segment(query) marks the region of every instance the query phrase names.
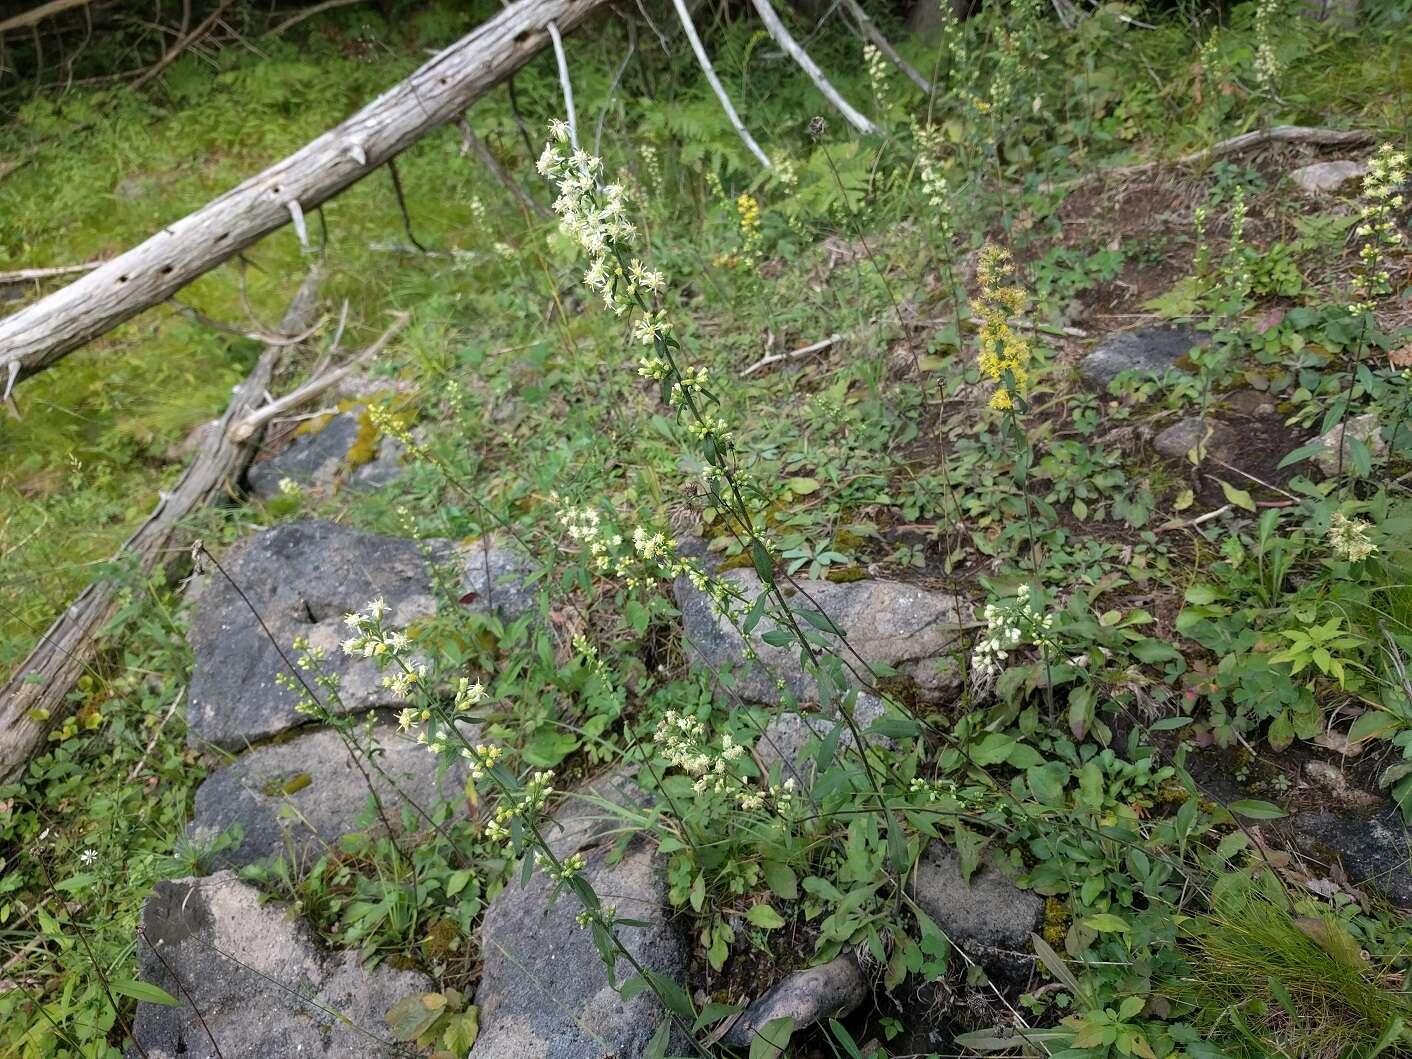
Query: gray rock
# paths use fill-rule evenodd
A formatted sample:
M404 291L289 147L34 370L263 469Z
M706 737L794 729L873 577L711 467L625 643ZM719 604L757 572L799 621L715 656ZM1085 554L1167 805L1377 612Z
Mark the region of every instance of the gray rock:
M1020 890L995 868L982 864L967 883L962 875L959 854L939 841L931 841L919 860L913 883L913 900L932 918L952 942L959 945L991 973L1011 979L1021 979L1029 974L1034 960L1026 955L1030 946L1029 936L1041 922L1044 906L1040 896Z
M298 436L284 449L272 458L252 465L247 473L247 482L251 492L260 499L268 499L279 494L281 481L287 478L303 487L330 487L341 480L354 489L375 489L388 484L401 473L401 444L394 439L383 437L378 440L375 458L351 469L347 458L358 438L360 427L358 416L349 412L334 416L321 430Z
M458 559L464 570L461 585L462 594L474 593L476 598L469 604L480 610L492 610L505 621L512 621L534 610L536 606L536 590L532 581L529 564L521 554L488 540L456 544Z
M282 906L261 904L258 891L226 871L208 877L158 883L143 912L143 936L137 944L142 977L182 1001L176 1008L140 1002L134 1024L134 1037L151 1059L269 1059L276 1056L330 1055L355 1059L379 1059L404 1054L402 1049L382 1043L386 1036L385 1012L404 996L432 987L423 975L382 966L369 971L360 967L355 952L331 953L321 950L305 929Z
M1218 421L1207 422L1198 417L1186 417L1162 431L1154 440L1154 447L1160 455L1175 460L1186 460L1189 452L1204 442L1204 453L1228 463L1236 463L1238 437L1236 431L1227 425Z
M349 634L342 618L380 596L387 602L389 623L400 628L437 613L429 569L415 542L354 531L320 520L302 520L262 531L232 547L220 563L241 591L237 592L219 571L208 572L209 583L198 595L189 630L195 663L189 688L188 725L191 741L234 750L305 723L309 719L294 710L299 697L276 684L276 675L289 672L280 652L293 658L292 641L301 636L326 652L325 670L341 677L340 704L329 704L337 712L349 713L398 704L372 660L346 658L338 646ZM270 635L256 621L246 600L259 614Z
M1326 860L1332 853L1341 861L1351 883L1358 886L1367 885L1380 891L1387 899L1404 909L1412 910L1412 870L1409 866L1409 831L1396 806L1388 806L1379 810L1336 814L1328 812L1304 813L1295 818L1295 833L1298 844L1311 856Z
M812 752L820 741L827 737L838 722L837 718L786 711L775 715L764 727L754 746L754 755L765 774L769 775L776 764L780 766L782 780L792 778L800 785L807 788L813 781L816 768ZM864 730L885 713L883 704L875 697L864 694L858 696L853 709L854 721ZM852 731L844 730L839 739L840 753L856 746ZM865 736L869 746L892 745L891 741L877 736Z
M790 1017L797 1031L828 1017L842 1018L857 1008L868 995L867 983L852 956L844 955L822 965L797 971L787 976L746 1008L722 1038L722 1043L729 1047L747 1049L759 1030L775 1019Z
M1159 375L1175 367L1178 361L1194 347L1206 343L1207 337L1187 327L1164 325L1146 326L1112 335L1102 342L1084 358L1079 367L1080 374L1091 385L1105 388L1123 371L1132 371L1154 375Z
M557 807L544 833L549 848L561 858L601 842L608 841L620 831L623 825L622 819L601 803L622 807L645 808L651 804L651 799L636 782L637 765L621 765L581 785L568 795Z
M1364 443L1375 458L1386 452L1386 444L1382 437L1377 416L1373 413L1365 413L1336 426L1314 441L1324 450L1312 456L1313 460L1326 475L1338 474L1340 461L1339 448L1343 447L1342 466L1346 471L1353 466L1352 447L1348 442L1348 438L1355 438Z
M1306 165L1290 173L1290 179L1303 190L1310 193L1331 193L1337 191L1350 181L1361 178L1366 171L1366 164L1351 160L1336 160Z
M199 848L233 825L240 825L244 836L238 847L215 854L215 866L238 868L273 855L289 853L297 863L309 864L343 835L356 831L361 817L382 824L370 805L369 781L378 793L390 825L398 828L404 812L416 814L415 806L430 815L438 804L462 801L468 771L465 760L456 756L444 769L428 749L388 725L374 726L370 740L383 751L376 757L377 771L362 760L367 780L338 734L326 728L252 750L210 776L196 792L190 837ZM415 830L427 826L419 813L413 817ZM360 727L359 740L366 745L369 738ZM473 729L466 736L476 739Z
M646 989L626 1002L613 987L588 931L574 922L582 906L568 891L550 905L553 882L537 870L524 888L513 880L489 905L482 926L483 975L475 998L480 1010L480 1036L470 1055L475 1059L593 1059L640 1056L664 1014L654 994ZM683 984L690 951L684 934L670 921L664 863L641 838L632 840L621 860L611 863L611 844L592 828L565 828L557 845L565 856L580 843L588 860L584 875L605 903L615 904L619 917L642 921L646 926L618 928L619 939L644 967ZM635 973L627 960L619 958L615 971L619 983Z
M189 691L188 726L191 741L234 751L304 723L309 719L294 710L299 697L276 684L276 675L289 671L279 651L292 658L292 640L301 636L326 652L325 669L341 679L340 702L330 707L345 714L401 704L382 685L382 675L372 660L346 658L338 645L349 635L342 618L378 597L386 600L389 624L401 628L436 614L437 605L424 547L434 564L453 564L464 559L448 541L414 541L365 533L312 519L280 525L239 542L220 561L239 589L238 593L219 571L210 571L195 598L189 634L195 660ZM495 586L494 604L504 618L534 602L521 576L528 568L517 556L493 546L488 569L498 578L508 578ZM485 590L485 553L477 549L467 574L468 582ZM489 610L491 593L483 591L465 607ZM269 636L255 619L247 602L260 614Z
M886 663L912 679L923 696L937 699L960 683L953 655L964 648L962 636L970 610L958 611L956 595L895 581L869 579L845 583L809 582L808 591L820 608L846 636L849 644L865 661ZM682 578L674 585L691 663L713 669L737 665L736 689L745 700L772 703L780 699L779 679L799 701L817 697L817 683L800 662L798 648L768 646L761 638L777 626L768 618L761 620L751 636L759 661L747 662L745 640L734 624L718 614L711 600ZM752 601L763 588L754 571L738 569L719 575ZM799 609L812 609L800 596L790 604Z

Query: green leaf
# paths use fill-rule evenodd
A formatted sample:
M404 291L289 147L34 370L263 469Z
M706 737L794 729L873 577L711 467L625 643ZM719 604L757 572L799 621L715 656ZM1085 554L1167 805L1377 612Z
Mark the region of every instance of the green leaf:
M1064 803L1064 792L1070 777L1070 770L1063 762L1051 761L1041 766L1026 769L1026 781L1035 797L1041 804L1051 807L1061 807Z
M454 872L448 879L446 886L447 897L453 897L463 889L473 877L473 873L465 868Z
M1205 605L1214 602L1218 597L1217 590L1212 586L1204 584L1196 584L1189 587L1184 594L1185 602L1195 605Z
M920 723L910 718L890 717L881 717L868 727L865 734L871 734L890 739L908 739L918 737L922 731Z
M1293 450L1284 456L1277 465L1277 469L1282 469L1295 463L1301 462L1326 450L1322 441L1316 441Z
M1131 929L1126 921L1119 916L1109 913L1099 913L1082 920L1084 925L1101 933L1128 933Z
M1044 758L1032 747L1023 743L1017 743L1005 759L1007 764L1014 768L1021 769L1027 769L1043 764Z
M109 985L113 992L139 1001L167 1006L180 1006L181 1002L156 985L146 982L129 979L111 979Z
M533 735L525 745L522 755L528 763L539 768L554 768L579 746L579 737L571 733L559 731L552 728L542 728Z
M815 628L823 632L841 636L845 635L825 614L807 609L800 609L794 612Z
M646 631L649 623L649 613L646 607L634 600L629 600L624 607L624 615L635 632L640 634Z
M1247 818L1259 820L1271 820L1283 818L1288 814L1278 806L1267 801L1244 799L1230 803L1229 808L1231 812Z
M762 1027L752 1041L749 1052L749 1059L778 1059L788 1045L794 1030L794 1018L785 1017L769 1021Z
M392 1039L401 1042L414 1041L425 1033L442 1014L446 1006L445 997L439 993L416 993L402 998L386 1013L385 1018Z
M756 572L763 582L768 585L774 583L774 566L768 551L759 540L751 539L751 557Z
M671 1033L672 1020L668 1017L662 1019L643 1053L643 1059L665 1059Z
M864 1059L863 1054L852 1035L844 1026L835 1019L829 1019L828 1023L829 1029L835 1039L843 1049L848 1059Z
M465 1056L473 1046L478 1036L478 1008L472 1005L462 1013L450 1016L442 1035L442 1043L457 1056Z
M1248 492L1237 488L1223 480L1217 479L1228 502L1242 509L1254 513L1257 509L1255 503Z
M761 903L751 907L746 915L746 920L753 925L767 930L780 928L785 924L785 920L767 903Z
M1013 737L1001 732L992 732L985 735L970 751L970 758L975 765L983 767L1005 761L1017 742Z
M1374 738L1383 738L1402 725L1400 721L1394 714L1374 709L1370 709L1359 716L1350 728L1347 739L1350 744Z
M816 491L821 487L817 479L809 477L794 477L787 480L788 488L796 495L807 495Z
M764 877L767 885L776 896L785 900L795 900L798 896L798 885L796 873L787 865L779 862L765 861L762 866Z

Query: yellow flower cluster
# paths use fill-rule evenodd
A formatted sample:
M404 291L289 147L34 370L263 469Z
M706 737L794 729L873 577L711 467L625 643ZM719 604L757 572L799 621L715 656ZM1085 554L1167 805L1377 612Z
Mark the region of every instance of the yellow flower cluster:
M761 219L759 202L750 193L743 193L736 199L736 204L742 241L742 255L751 260L757 256L761 240Z
M1010 282L1015 270L1012 256L1004 248L989 244L981 251L977 272L979 295L971 302L973 313L981 319L978 365L984 375L998 384L990 400L990 407L1006 411L1014 407L1014 398L1024 393L1028 379L1030 344L1011 328L1009 321L1023 312L1028 300L1025 292Z

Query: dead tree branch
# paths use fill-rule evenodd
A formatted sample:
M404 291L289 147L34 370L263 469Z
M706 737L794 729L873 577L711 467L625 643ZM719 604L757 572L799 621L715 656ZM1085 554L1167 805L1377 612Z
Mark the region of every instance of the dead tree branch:
M675 9L696 58L707 80L717 97L729 121L742 141L767 171L772 168L770 161L743 123L715 72L698 34L684 0L673 0Z
M547 25L553 20L561 31L585 19L604 0L520 0L446 50L337 127L193 213L170 224L143 243L0 322L0 378L24 379L149 307L161 303L183 287L291 220L291 203L305 214L368 174L426 134L461 115L472 102L525 63L549 41Z
M864 36L901 72L925 95L930 96L935 92L932 83L905 60L881 32L871 18L856 0L842 0L845 7L855 20Z
M394 323L368 348L340 367L319 375L292 392L263 406L247 415L230 429L231 436L238 441L245 441L270 422L292 409L310 401L353 372L373 360L408 323L410 316L404 312L394 313Z
M867 135L877 131L873 123L844 100L807 53L789 33L768 0L751 0L771 36L795 61L806 73L825 97L859 133Z
M499 160L487 144L474 131L466 117L463 115L456 120L462 141L462 154L472 153L511 194L529 211L542 218L550 219L554 216L551 210L533 198L529 194Z
M64 719L71 705L67 699L81 675L92 669L98 657L102 632L121 607L122 580L110 576L90 585L54 623L0 691L0 783L15 778L32 755L43 749L48 733ZM193 512L232 493L255 453L252 445L236 441L230 429L254 409L269 386L275 365L287 346L268 346L233 397L210 443L201 449L171 492L163 495L154 511L123 545L114 561L133 562L137 576L172 576L189 549L191 534L183 526ZM316 311L321 272L316 268L303 283L280 326L289 334L306 330Z

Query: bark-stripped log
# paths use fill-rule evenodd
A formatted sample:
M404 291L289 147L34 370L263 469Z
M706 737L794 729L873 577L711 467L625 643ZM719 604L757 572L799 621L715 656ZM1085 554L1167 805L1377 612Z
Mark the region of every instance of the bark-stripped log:
M553 22L564 31L584 18L604 0L520 0L437 56L338 127L86 276L0 322L0 389L5 389L172 294L270 232L290 222L292 211L306 214L402 151L426 133L457 118L479 96L517 70L548 42L547 24Z
M101 633L119 610L122 583L114 577L92 583L54 623L0 691L0 782L8 782L19 774L27 761L44 747L49 733L68 713L67 697L82 675L92 667L99 651ZM155 510L125 543L114 561L131 562L140 576L174 572L192 544L190 534L182 528L186 519L202 506L232 494L254 455L258 434L238 442L232 428L257 410L269 385L276 361L289 347L283 344L267 346L243 384L237 389L210 442L201 448L173 490L160 499ZM287 334L303 333L315 317L320 274L316 268L302 284L280 327Z

